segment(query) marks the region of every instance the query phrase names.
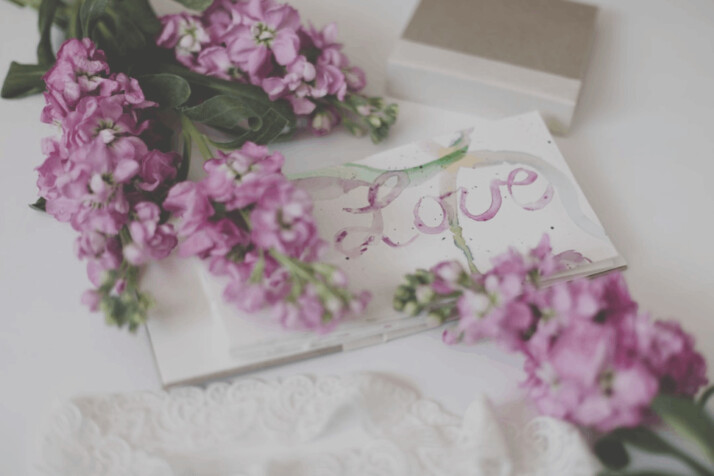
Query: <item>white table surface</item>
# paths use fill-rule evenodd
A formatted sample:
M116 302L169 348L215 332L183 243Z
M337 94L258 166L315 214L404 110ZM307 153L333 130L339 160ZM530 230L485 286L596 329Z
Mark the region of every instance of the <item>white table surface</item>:
M714 63L711 49L714 42L714 1L601 0L594 51L571 133L556 140L599 217L630 266L627 276L634 297L656 316L677 318L698 338L699 347L714 364L714 305L714 241L712 221L714 201ZM38 122L43 98L37 97L0 103L0 406L0 474L29 474L37 458L36 448L53 402L88 393L159 389L159 381L145 330L133 335L105 326L101 316L89 313L78 301L87 284L84 267L73 255L73 230L26 207L35 199L35 167L41 163L40 138L54 133L51 127ZM436 331L353 352L319 358L257 373L264 377L299 373L328 374L357 371L375 371L399 375L456 413L461 413L477 393L485 392L496 401L515 398L521 373L518 360L487 344L464 349L443 346ZM333 18L340 23L341 36L354 63L364 66L370 76L370 92L382 92L386 55L414 7L416 0L295 0L304 17L320 25ZM469 125L466 116L406 104L389 140L378 147L340 132L324 139L311 139L281 145L293 170L356 159L386 148ZM33 62L37 37L35 13L4 2L0 6L0 74L3 78L10 61Z

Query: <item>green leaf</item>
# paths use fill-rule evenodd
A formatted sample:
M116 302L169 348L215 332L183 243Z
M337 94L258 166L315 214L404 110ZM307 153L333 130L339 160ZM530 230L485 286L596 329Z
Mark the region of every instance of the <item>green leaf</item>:
M132 20L116 12L108 10L107 13L95 22L92 27L92 32L90 36L101 49L103 49L111 61L117 59L117 57L129 59L128 56L130 52L137 52L146 49L147 45L144 35L140 29L136 26ZM112 64L113 68L117 64Z
M125 15L119 12L115 13L112 12L102 23L106 22L111 28L113 35L112 40L114 40L115 48L120 54L124 55L131 51L143 49L147 46L147 42L143 32L131 17Z
M211 140L212 144L217 147L230 150L235 149L242 146L245 142L250 141L260 144L269 144L278 138L284 131L287 126L285 119L273 110L268 110L261 118L263 126L258 130L248 131L232 140L227 142L223 142Z
M673 448L671 444L651 430L644 427L638 427L634 428L621 428L612 432L609 436L617 439L622 442L629 444L643 451L651 453L671 453Z
M693 440L710 460L714 463L714 423L705 410L691 399L666 395L658 395L651 404L653 409L663 421L679 433Z
M595 443L594 448L595 454L604 466L610 469L621 469L627 466L630 461L629 455L624 445L618 438L609 435L600 439Z
M38 211L45 212L46 210L46 199L42 197L40 197L37 201L32 204L28 205L33 209Z
M188 175L190 164L191 156L192 142L190 134L185 131L181 135L182 140L181 149L181 161L178 168L176 178L176 183L185 181Z
M50 65L54 63L55 57L52 47L51 38L51 29L58 5L58 0L42 0L38 13L38 27L40 34L40 41L37 48L37 53L38 63L44 65Z
M193 122L200 123L231 135L232 139L225 142L211 141L217 148L232 149L239 147L248 140L261 144L270 143L295 128L296 118L289 103L283 100L271 101L262 89L253 85L229 81L202 75L172 64L162 64L151 68L155 74L169 74L179 76L189 83L191 91L191 101L195 97L208 97L205 101L195 106L180 108L182 113Z
M709 470L703 466L695 459L660 436L651 430L645 427L637 427L635 428L621 428L614 431L604 437L601 441L614 441L631 446L645 452L661 455L670 456L679 460L694 470L699 475L710 475L714 474ZM609 465L604 460L603 462L612 469L622 469Z
M115 7L117 11L121 13L124 17L129 18L135 23L137 27L151 38L160 32L161 28L161 23L156 14L150 5L146 0L124 0L120 2L115 2Z
M190 9L198 11L202 11L209 6L212 2L212 0L175 0L179 3Z
M158 103L161 108L176 108L184 104L190 98L191 90L189 83L179 76L173 74L163 73L148 75L138 78L142 89L147 99Z
M45 84L43 79L42 79L48 68L46 65L29 65L12 62L5 79L0 94L1 98L16 98L38 93L45 90Z
M160 65L160 72L176 74L187 80L192 86L193 91L197 85L214 93L209 95L221 94L241 98L244 105L260 115L264 115L264 111L273 110L275 114L292 129L295 125L296 119L291 106L286 100L271 101L267 94L259 87L254 85L225 80L200 74L190 71L185 68L171 64Z
M97 22L106 12L110 0L84 0L79 9L79 23L81 27L82 36L91 38L94 27Z
M250 129L254 131L258 130L263 126L262 119L251 108L247 106L244 98L226 95L217 95L196 106L183 109L183 113L192 120L223 131L229 131L240 132L244 130L239 124L248 121L250 124Z

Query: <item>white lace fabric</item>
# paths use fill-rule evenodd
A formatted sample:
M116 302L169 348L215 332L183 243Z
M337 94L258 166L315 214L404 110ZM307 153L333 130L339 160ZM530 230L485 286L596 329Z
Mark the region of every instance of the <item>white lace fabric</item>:
M578 431L570 425L544 416L527 421L499 418L486 398L477 398L461 419L443 410L437 403L421 398L414 389L382 375L361 374L336 377L296 376L279 380L240 379L232 382L211 384L207 388L187 387L170 390L78 398L57 410L43 446L44 471L55 476L350 476L413 476L417 475L470 476L551 475L588 476L596 473L598 468Z

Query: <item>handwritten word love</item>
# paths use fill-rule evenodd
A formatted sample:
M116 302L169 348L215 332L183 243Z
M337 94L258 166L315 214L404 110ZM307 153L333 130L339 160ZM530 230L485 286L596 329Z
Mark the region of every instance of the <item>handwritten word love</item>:
M490 184L491 204L483 213L472 213L468 208L466 202L469 191L462 187L438 196L423 196L416 203L413 209L413 224L419 232L404 242L400 243L393 240L385 234L383 211L394 202L409 185L409 177L404 171L388 171L377 177L367 190L367 205L359 208L344 208L344 212L356 214L371 214L373 220L369 226L351 226L341 229L335 236L335 246L337 250L349 257L356 257L366 252L370 245L380 241L392 247L400 247L408 245L418 238L419 234L440 234L456 221L453 200L457 201L459 209L463 215L470 219L481 222L493 219L501 209L503 202L502 188L504 187L517 205L526 210L531 211L542 209L549 204L554 195L554 188L549 184L541 197L534 202L522 203L514 196L514 187L530 186L538 179L538 173L520 167L511 171L505 180L493 179ZM423 208L427 200L434 201L440 210L441 220L437 225L428 225L423 218ZM347 246L348 237L352 242L356 237L357 245Z

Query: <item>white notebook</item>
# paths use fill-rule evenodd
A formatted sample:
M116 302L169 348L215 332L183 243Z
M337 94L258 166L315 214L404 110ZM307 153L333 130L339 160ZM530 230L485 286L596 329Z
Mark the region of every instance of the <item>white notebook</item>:
M377 344L439 325L427 316L409 317L392 310L392 295L405 274L454 258L483 271L489 268L491 258L512 246L523 251L533 247L548 232L555 253L576 253L586 258L558 278L591 275L625 266L584 195L537 112L495 121L480 121L469 129L392 149L350 164L338 165L290 177L313 196L320 235L330 244L325 260L340 266L348 275L352 289L370 291L373 297L365 315L344 322L328 335L284 330L266 314L246 315L221 299L224 280L210 275L201 261L172 258L151 266L143 281L157 301L149 317L148 327L160 375L165 386L211 379L305 358Z

